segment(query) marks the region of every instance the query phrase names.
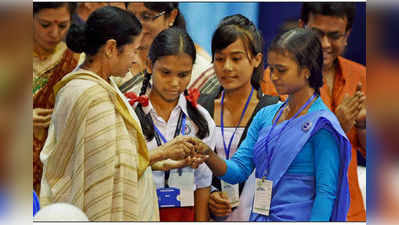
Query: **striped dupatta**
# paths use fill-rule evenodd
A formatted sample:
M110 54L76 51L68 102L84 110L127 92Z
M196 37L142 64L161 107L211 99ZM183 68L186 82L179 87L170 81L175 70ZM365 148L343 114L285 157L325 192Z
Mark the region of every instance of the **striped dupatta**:
M67 75L53 88L57 97L48 137L40 157L44 165L40 198L42 205L58 202L67 202L75 205L83 210L91 221L159 221L159 215L155 187L152 180L152 172L149 166L149 153L140 126L130 113L122 98L111 85L94 73L84 70L78 70Z

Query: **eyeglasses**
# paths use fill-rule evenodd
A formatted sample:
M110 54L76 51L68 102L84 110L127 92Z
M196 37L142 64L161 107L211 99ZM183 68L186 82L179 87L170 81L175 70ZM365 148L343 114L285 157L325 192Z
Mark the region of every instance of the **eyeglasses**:
M330 41L337 41L343 38L346 34L346 33L343 34L339 32L324 32L316 28L305 27L312 30L316 35L319 39L323 39L325 35Z
M140 15L139 14L140 19L144 22L150 22L154 21L158 18L165 14L166 12L167 11L163 11L158 14L154 16L152 16L146 13L145 12Z

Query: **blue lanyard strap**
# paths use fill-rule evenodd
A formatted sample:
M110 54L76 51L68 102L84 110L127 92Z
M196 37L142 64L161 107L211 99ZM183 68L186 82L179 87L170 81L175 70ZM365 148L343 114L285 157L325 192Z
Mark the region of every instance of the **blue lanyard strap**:
M316 93L314 93L307 101L304 105L301 106L301 107L292 118L288 120L280 131L277 136L279 139L284 130L292 120L294 120L309 104L313 101L316 96ZM281 116L284 109L287 105L288 99L282 106L276 118L272 124L272 127L269 132L266 138L266 142L267 144L269 143L271 134L273 130L277 124L278 121ZM264 171L264 176L265 178L270 169L270 164L271 158L273 154L274 150L274 147L273 149L269 149L268 157L269 169Z
M174 138L178 136L180 132L183 135L185 135L186 119L186 115L181 110L179 117L175 132L174 137ZM163 143L167 143L168 142L165 137L161 132L155 125L153 122L154 129L155 131L155 135L154 135L156 139L157 145L160 146L162 145L161 140L162 138ZM169 171L165 171L165 179L164 183L166 188L168 188L168 180L170 175L170 171L168 170ZM182 175L182 170L180 167L178 171L180 176Z
M165 137L164 136L160 131L155 125L154 123L154 128L156 132L155 136L157 139L157 137L162 139L163 143L167 143L167 141ZM158 139L157 142L158 146L162 145L162 143L158 142Z
M185 135L186 117L185 115L181 110L179 117L174 136L174 138L178 136L180 132L184 136ZM164 135L161 132L156 126L157 125L153 124L155 132L155 136L157 140L157 145L160 146L163 144L160 142L160 138L164 144L168 142Z
M229 143L227 147L226 145L224 135L224 124L223 115L224 109L223 105L224 99L224 91L222 92L221 103L221 117L220 115L221 121L221 130L223 139L224 149L227 161L229 158L229 156L232 142L234 138L236 132L244 116L247 109L253 93L254 88L252 88L250 94L247 99L246 103L242 112L241 115L240 119L229 141Z

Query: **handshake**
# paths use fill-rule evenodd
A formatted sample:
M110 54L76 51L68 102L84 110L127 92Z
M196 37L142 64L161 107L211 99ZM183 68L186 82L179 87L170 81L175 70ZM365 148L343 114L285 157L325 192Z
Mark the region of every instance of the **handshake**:
M162 171L190 166L193 168L197 168L201 164L209 158L209 154L212 150L209 146L196 137L183 136L179 136L165 144L159 147L160 154L163 155L158 159L162 160L152 165L153 170L164 170Z

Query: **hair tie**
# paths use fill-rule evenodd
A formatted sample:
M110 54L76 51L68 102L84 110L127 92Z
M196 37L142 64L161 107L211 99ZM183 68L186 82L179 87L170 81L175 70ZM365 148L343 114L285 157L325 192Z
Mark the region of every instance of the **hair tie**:
M185 96L186 100L190 102L193 107L197 107L198 103L197 103L199 96L200 98L200 93L198 89L196 88L191 88L187 91L186 89L185 92Z
M147 96L137 96L136 93L132 92L129 92L125 93L125 95L128 99L130 105L132 106L137 102L138 102L143 106L145 107L149 105L149 100Z

